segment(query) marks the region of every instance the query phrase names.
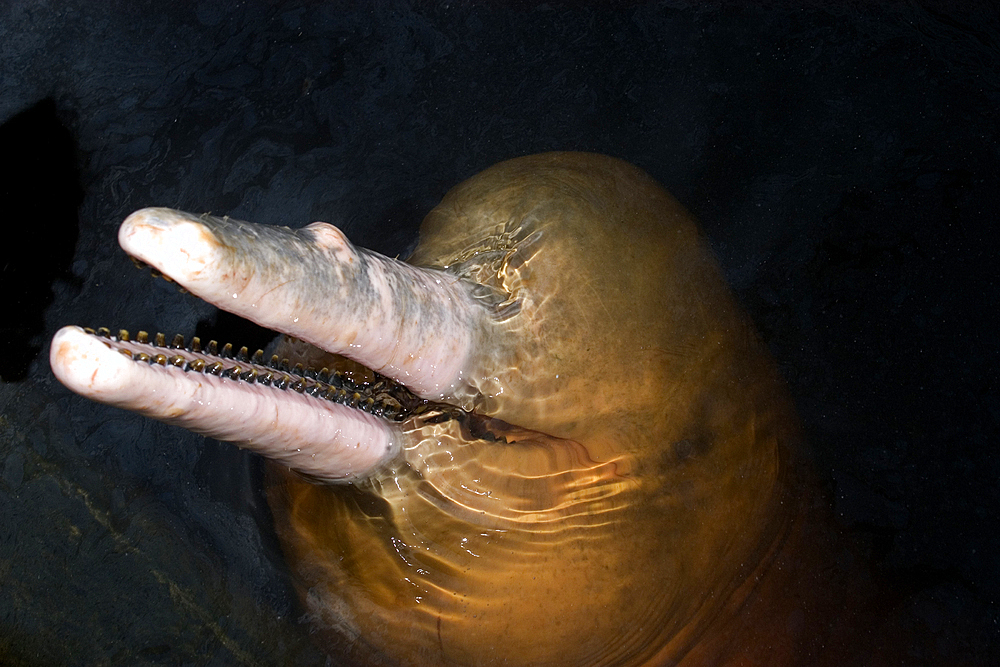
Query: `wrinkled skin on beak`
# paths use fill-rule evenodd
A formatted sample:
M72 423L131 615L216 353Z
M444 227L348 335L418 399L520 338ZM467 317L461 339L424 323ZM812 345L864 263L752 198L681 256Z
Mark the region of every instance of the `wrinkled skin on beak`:
M204 352L172 350L157 364L154 351L68 327L53 340L51 365L61 381L84 395L250 448L273 460L268 495L289 564L320 634L344 636L364 663L445 665L607 665L726 661L750 641L740 629L794 515L784 480L795 423L783 389L756 336L739 311L693 221L677 202L640 170L615 159L590 154L551 153L502 162L454 188L423 222L418 248L406 264L356 248L334 227L318 222L296 231L154 209L136 212L120 228L125 250L206 301L288 335L278 354L317 368L343 367L339 354L406 386L423 406L392 418L330 399L327 385L293 391L253 379L277 372L241 359L239 372L201 373L217 360Z

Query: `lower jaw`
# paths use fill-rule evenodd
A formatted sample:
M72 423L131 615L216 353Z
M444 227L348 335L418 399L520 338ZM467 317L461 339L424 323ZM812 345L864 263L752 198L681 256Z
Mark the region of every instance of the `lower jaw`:
M266 361L261 350L251 357L245 348L235 353L228 344L220 350L214 341L203 347L196 337L187 344L180 335L168 340L159 334L151 339L142 331L134 339L124 330L113 336L107 329L90 330L67 326L54 337L50 354L53 370L61 381L75 391L93 399L248 448L320 481L344 481L364 476L399 452L401 435L400 420L427 409L429 405L392 380L373 374L350 374L337 370L309 368L275 356Z

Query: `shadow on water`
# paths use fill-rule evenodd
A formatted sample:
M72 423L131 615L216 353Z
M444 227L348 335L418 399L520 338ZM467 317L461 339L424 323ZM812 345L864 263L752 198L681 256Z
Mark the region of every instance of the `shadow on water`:
M0 266L0 310L6 314L0 321L0 339L5 345L0 359L0 380L15 382L26 379L29 365L43 347L43 314L53 301L52 283L57 280L79 284L71 269L78 233L77 209L83 198L76 147L70 132L58 115L55 100L45 99L0 125L0 228L5 246Z

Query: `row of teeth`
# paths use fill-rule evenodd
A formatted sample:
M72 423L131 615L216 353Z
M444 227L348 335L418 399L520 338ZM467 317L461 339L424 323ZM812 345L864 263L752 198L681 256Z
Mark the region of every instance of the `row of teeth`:
M287 359L281 359L275 354L265 363L263 350L258 350L250 357L246 347L242 347L234 355L232 344L226 344L220 350L216 341L212 340L203 350L199 337L193 337L187 346L182 335L176 334L169 343L163 333L157 333L151 341L147 332L141 330L133 340L126 329L113 336L108 328L95 329L85 328L86 333L114 342L132 343L165 349L166 352L135 351L124 347L113 348L134 361L163 366L172 366L188 371L210 374L219 377L267 386L282 390L291 390L362 410L383 418L398 421L405 419L411 413L391 392L404 395L409 393L404 387L381 376L372 384L358 385L342 373L324 368L318 371L305 367L300 363L292 367ZM198 357L185 356L184 352L215 357L215 362Z

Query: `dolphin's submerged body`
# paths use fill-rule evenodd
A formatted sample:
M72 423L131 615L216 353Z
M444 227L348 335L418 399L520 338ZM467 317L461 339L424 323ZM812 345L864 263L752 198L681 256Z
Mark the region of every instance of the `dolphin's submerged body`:
M798 528L802 504L794 480L797 435L793 410L763 346L737 307L690 215L645 173L615 158L579 153L551 153L504 161L454 188L423 222L417 248L406 264L356 248L335 228L320 222L296 231L154 209L139 211L123 224L119 239L126 251L203 299L288 335L278 346L276 364L193 345L142 341L66 327L52 341L51 363L61 382L85 395L253 449L272 460L268 497L289 566L320 635L347 638L353 656L366 663L485 665L777 664L816 658L803 573L784 554L805 539Z

